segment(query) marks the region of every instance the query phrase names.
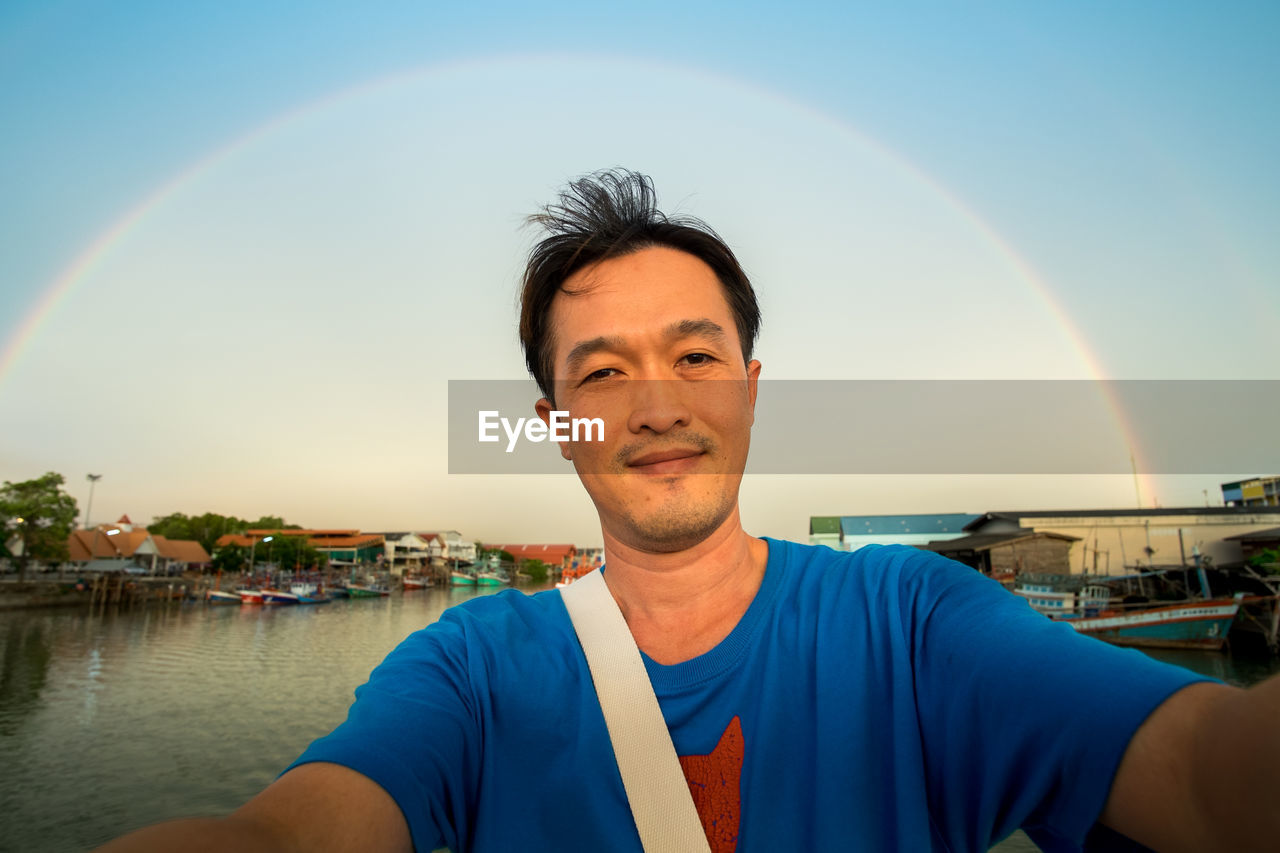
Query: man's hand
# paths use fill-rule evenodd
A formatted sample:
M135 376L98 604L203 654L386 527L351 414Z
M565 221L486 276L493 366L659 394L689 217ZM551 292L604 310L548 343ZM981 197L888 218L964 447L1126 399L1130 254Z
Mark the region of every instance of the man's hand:
M397 804L381 787L363 775L339 765L313 762L290 771L227 818L180 820L149 827L127 835L99 849L103 853L124 853L128 851L247 851L386 851L390 853L411 853L413 848L408 827Z
M1280 676L1247 690L1212 684L1196 684L1180 690L1158 707L1139 729L1127 749L1117 773L1101 820L1104 824L1157 851L1231 851L1274 850L1280 835L1280 811L1273 800L1280 785Z

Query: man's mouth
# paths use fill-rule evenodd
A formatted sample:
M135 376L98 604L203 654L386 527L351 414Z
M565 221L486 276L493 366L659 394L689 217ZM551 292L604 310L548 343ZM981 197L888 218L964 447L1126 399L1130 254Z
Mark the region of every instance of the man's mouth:
M641 454L627 461L627 467L639 473L648 474L674 474L685 473L694 469L705 452L702 448L674 448L665 450Z

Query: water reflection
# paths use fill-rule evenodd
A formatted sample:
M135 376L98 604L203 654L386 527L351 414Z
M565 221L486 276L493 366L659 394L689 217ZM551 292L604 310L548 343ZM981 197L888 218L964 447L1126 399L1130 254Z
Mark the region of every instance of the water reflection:
M37 707L40 694L46 682L52 651L47 624L39 621L17 621L8 625L3 634L4 638L3 650L0 654L0 736L13 736L24 719Z

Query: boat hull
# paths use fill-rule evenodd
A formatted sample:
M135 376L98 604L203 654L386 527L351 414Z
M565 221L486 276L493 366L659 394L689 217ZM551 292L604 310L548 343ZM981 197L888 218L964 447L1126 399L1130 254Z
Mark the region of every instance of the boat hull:
M206 602L212 605L226 605L233 604L238 605L242 603L242 597L238 594L215 590L209 590L206 595Z
M1218 599L1146 609L1127 613L1105 612L1093 617L1064 620L1079 632L1116 645L1153 648L1187 648L1221 650L1240 607L1239 599Z
M455 586L473 586L477 585L477 579L473 576L457 572L451 573L451 584Z
M389 595L389 591L371 587L367 587L348 585L346 589L350 598L375 598Z

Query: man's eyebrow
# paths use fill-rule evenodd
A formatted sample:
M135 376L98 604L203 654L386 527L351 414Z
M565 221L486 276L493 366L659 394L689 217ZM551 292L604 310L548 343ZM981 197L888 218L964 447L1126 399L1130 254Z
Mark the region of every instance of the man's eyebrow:
M622 349L625 345L624 339L619 336L599 336L578 343L571 349L566 358L566 373L574 374L590 356L601 351Z
M722 344L728 342L728 336L724 328L716 322L706 318L686 319L670 325L665 331L668 338L704 337Z

